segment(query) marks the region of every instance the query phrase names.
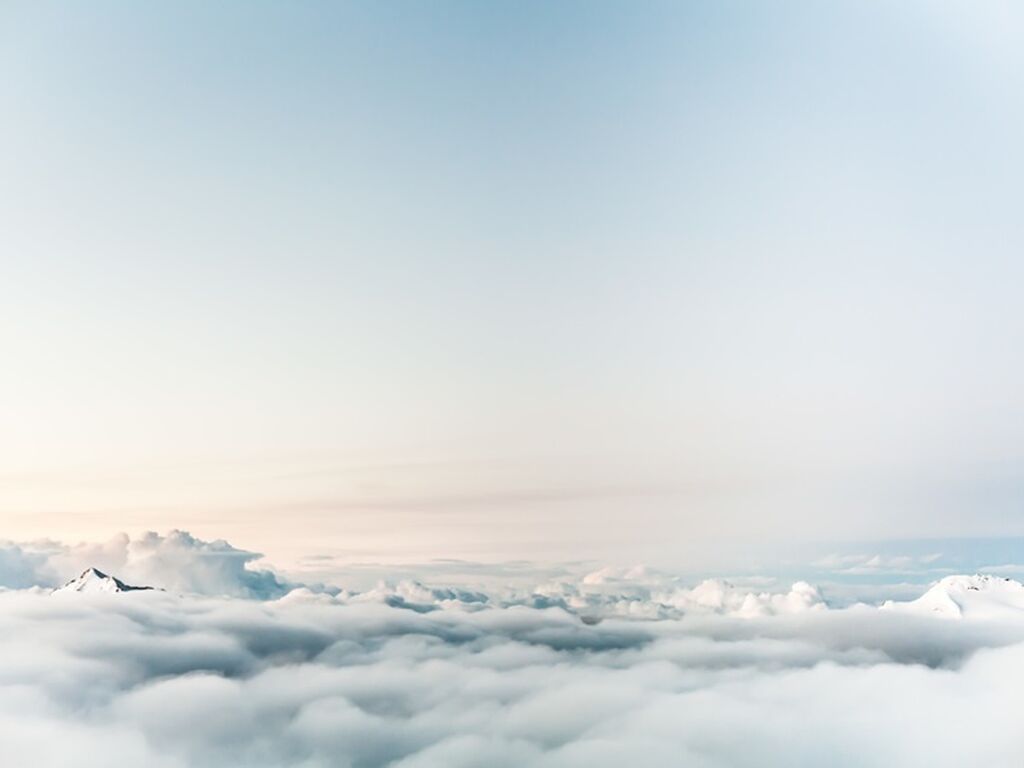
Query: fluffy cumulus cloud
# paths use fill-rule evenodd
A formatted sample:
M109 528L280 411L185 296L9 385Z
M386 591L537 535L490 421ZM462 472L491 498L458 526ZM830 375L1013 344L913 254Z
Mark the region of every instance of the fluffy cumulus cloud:
M350 602L379 602L424 613L458 604L468 610L525 605L537 608L558 607L594 620L612 616L643 619L676 618L693 612L756 616L825 608L819 591L805 582L797 582L788 590L765 591L748 584L738 586L724 580L708 579L693 585L675 576L642 566L627 568L604 568L576 575L560 569L557 578L519 579L515 586L508 583L501 565L491 571L477 569L475 587L449 585L429 586L414 578L380 579L371 587L348 589L348 573L338 573L339 586L314 585L312 592L334 594ZM0 544L0 588L55 587L93 567L131 583L185 594L265 599L278 598L299 587L310 587L257 565L260 554L236 548L224 540L205 541L176 529L164 535L150 532L134 539L123 533L105 542L68 545L51 541Z
M0 544L0 586L18 588L32 585L55 586L77 575L87 568L96 568L116 575L126 581L178 592L253 598L273 598L285 594L290 587L270 570L256 568L251 564L262 555L236 548L223 540L203 541L184 531L174 530L164 536L151 531L135 539L123 533L106 542L67 545L51 541Z
M161 592L55 597L40 590L0 594L0 764L62 766L274 767L381 766L570 766L1011 765L1024 747L1024 734L1014 725L1024 694L1016 681L1024 666L1024 624L961 624L869 608L741 618L710 614L675 620L609 619L593 626L561 608L504 607L470 611L454 605L426 613L373 601L356 601L299 590L273 602L187 597Z
M49 553L42 552L13 543L0 544L0 587L15 588L22 588L51 583L58 577L49 565Z
M830 608L809 584L769 592L711 580L689 586L647 569L600 569L576 579L547 581L532 589L482 590L428 585L408 579L363 590L290 588L273 575L277 597L250 599L264 590L250 584L246 556L228 545L174 534L95 549L113 558L102 565L134 564L134 582L214 561L202 575L180 577L176 590L93 594L18 587L0 593L0 765L190 768L393 768L659 766L734 768L773 766L1017 766L1024 751L1024 732L1016 722L1024 700L1024 587L1013 581L983 576L941 580L913 603ZM10 546L9 574L46 573L82 549L53 546L50 553Z

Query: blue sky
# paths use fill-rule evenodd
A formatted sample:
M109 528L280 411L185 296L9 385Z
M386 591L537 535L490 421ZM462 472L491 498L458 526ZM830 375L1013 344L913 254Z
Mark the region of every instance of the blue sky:
M1021 464L1021 228L1017 206L1024 113L1019 10L1002 3L690 3L94 4L0 5L0 251L0 309L3 518L12 536L105 537L114 531L181 526L284 556L318 546L354 556L597 557L683 562L744 551L736 542L1021 535Z

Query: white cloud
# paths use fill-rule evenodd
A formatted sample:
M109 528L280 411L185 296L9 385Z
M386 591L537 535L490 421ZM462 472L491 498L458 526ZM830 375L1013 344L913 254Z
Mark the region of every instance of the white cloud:
M28 549L18 544L8 542L0 544L0 586L18 589L52 582L56 577L49 566L47 553Z
M1024 671L1024 613L957 622L860 606L828 611L808 585L784 593L734 597L728 585L708 581L679 598L690 610L677 618L637 621L610 615L596 626L561 608L535 608L411 583L364 593L324 594L302 588L273 601L184 596L169 592L52 596L34 589L0 593L0 765L203 768L243 765L252 768L519 766L535 768L636 765L729 768L802 765L901 766L1016 765L1024 739L1014 720L1024 701L1017 679ZM158 537L146 546L161 552L171 546ZM760 610L742 609L752 599Z
M291 588L270 570L251 567L262 555L236 548L224 541L203 541L184 531L174 530L165 535L149 532L136 538L121 534L105 542L68 545L51 541L0 545L0 586L19 588L32 585L54 586L92 567L114 574L125 581L180 592L265 599L281 596Z
M643 567L598 569L529 586L500 587L502 569L488 590L431 586L410 578L360 591L296 588L275 599L238 599L283 594L284 581L270 572L251 571L254 554L175 531L76 547L49 542L0 547L0 576L19 587L94 563L130 581L169 587L170 591L51 596L45 588L0 591L0 765L189 768L384 768L444 768L481 765L550 768L633 765L726 768L828 764L842 766L1016 766L1024 740L1013 719L1024 703L1017 680L1024 671L1024 586L987 576L942 580L920 601L880 610L868 604L830 610L814 587L802 581L775 593L708 579L690 587L677 577ZM958 606L956 612L926 610L935 604Z
M520 575L515 585L507 584L507 564L487 570L487 566L474 565L478 586L432 586L410 577L393 582L381 580L374 586L360 590L344 589L344 582L327 590L337 598L325 595L323 586L294 594L291 599L353 602L377 602L425 613L457 604L468 611L497 606L526 605L539 608L556 607L595 619L613 616L646 619L677 618L688 613L712 613L751 616L805 611L825 607L819 592L803 581L786 591L743 588L723 580L709 578L692 587L677 576L640 565L627 568L605 567L573 576L563 568L555 578L531 584ZM163 536L152 531L134 539L123 533L105 542L68 545L50 541L0 546L0 586L23 588L31 585L54 586L94 566L131 584L157 587L174 592L265 599L280 597L301 585L269 570L255 567L259 554L239 549L224 541L205 541L176 529Z

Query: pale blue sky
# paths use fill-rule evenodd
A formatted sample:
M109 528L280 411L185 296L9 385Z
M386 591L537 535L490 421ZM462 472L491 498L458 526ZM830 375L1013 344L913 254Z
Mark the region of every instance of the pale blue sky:
M359 556L595 556L675 561L727 550L733 537L864 538L1022 534L1023 449L1020 179L1024 170L1024 15L1008 3L64 3L0 2L0 337L4 358L0 389L0 513L10 535L103 537L114 531L182 526L285 557L314 546Z

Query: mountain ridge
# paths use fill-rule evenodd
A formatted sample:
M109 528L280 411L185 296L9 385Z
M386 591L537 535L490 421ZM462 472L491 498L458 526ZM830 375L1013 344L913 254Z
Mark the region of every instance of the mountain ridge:
M154 591L155 587L130 585L111 575L105 573L94 567L90 567L74 578L53 590L52 594L80 593L105 594L141 591Z
M978 573L971 575L962 574L946 576L934 584L919 598L906 602L885 601L881 609L923 615L935 615L951 618L995 618L1024 615L1024 584L1007 577Z

